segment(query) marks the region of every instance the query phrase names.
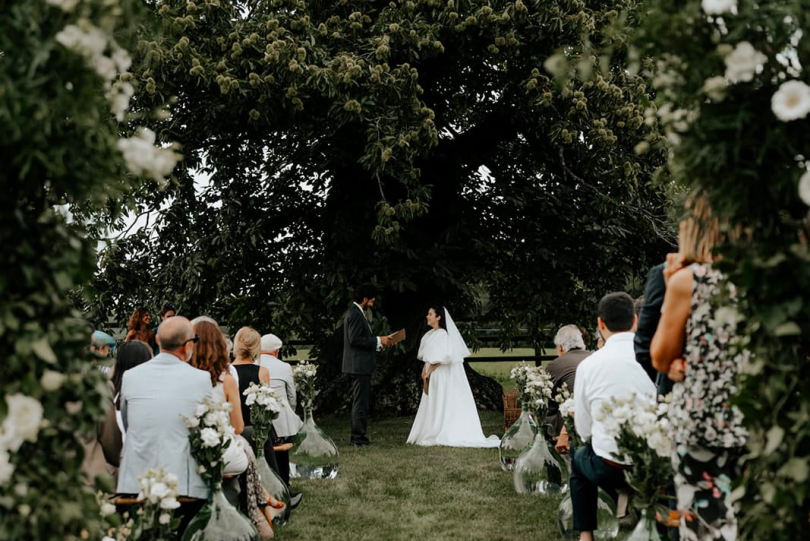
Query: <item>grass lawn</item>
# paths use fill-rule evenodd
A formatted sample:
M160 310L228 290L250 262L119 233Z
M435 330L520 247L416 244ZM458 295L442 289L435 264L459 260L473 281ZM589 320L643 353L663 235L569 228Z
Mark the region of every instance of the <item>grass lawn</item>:
M350 425L348 417L329 417L318 420L318 424L334 439L341 452L340 470L336 479L320 481L294 481L294 489L305 491L304 500L286 527L277 529L277 538L286 541L369 540L526 540L563 541L558 532L555 516L560 497L520 496L514 490L511 475L500 470L497 449L425 448L405 445L412 418L371 419L369 429L372 445L365 448L354 448L348 445ZM498 412L481 412L481 419L485 434L503 434L503 416Z

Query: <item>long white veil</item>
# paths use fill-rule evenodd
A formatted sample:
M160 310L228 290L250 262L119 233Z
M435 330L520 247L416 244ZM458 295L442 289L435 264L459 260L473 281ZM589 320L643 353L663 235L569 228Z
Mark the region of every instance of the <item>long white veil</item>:
M449 339L452 362L455 363L461 363L465 358L470 356L470 352L467 347L465 342L451 317L449 312L445 306L444 308L446 325Z

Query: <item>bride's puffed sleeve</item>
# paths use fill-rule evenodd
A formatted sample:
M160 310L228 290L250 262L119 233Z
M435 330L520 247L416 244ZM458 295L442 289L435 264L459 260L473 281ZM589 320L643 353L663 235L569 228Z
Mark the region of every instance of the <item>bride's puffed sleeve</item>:
M420 344L420 348L418 358L430 364L450 364L452 360L449 337L445 330L441 329L429 333L424 336Z

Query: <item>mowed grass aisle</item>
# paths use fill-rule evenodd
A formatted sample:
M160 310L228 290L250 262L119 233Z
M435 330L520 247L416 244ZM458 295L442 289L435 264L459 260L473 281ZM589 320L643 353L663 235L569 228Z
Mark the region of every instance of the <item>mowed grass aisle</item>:
M557 529L556 512L560 497L521 496L515 493L511 475L500 470L497 449L423 448L404 444L413 420L409 418L372 419L368 432L373 444L365 449L348 446L350 423L348 417L317 419L318 425L332 437L339 447L341 455L340 471L335 480L294 482L294 488L305 492L304 500L286 527L277 530L277 538L287 541L353 540L526 540L563 541ZM481 419L486 435L503 433L503 415L497 412L481 412Z

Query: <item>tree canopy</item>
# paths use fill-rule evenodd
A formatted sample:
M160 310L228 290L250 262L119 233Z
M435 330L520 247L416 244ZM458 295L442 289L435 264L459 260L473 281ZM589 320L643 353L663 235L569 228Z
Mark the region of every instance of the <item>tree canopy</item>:
M172 100L171 118L150 124L160 139L180 141L185 159L177 181L164 190L137 193L138 208L157 217L148 228L109 244L97 286L105 309L117 308L119 318L136 304L170 302L188 314L207 313L235 325L249 323L283 336L307 337L321 344L338 324L352 288L365 281L381 286L381 329L418 324L428 302L443 302L462 321L497 321L505 345L523 328L541 342L541 325L573 321L592 324L594 303L603 293L619 289L662 257L672 236L667 223L665 188L651 179L664 158L656 119L644 118L653 96L648 79L625 69L627 28L634 26L638 2L621 0L592 5L579 1L538 2L506 1L327 1L209 2L162 2L153 6L159 32L143 32L132 71L139 86L134 107L147 111Z

